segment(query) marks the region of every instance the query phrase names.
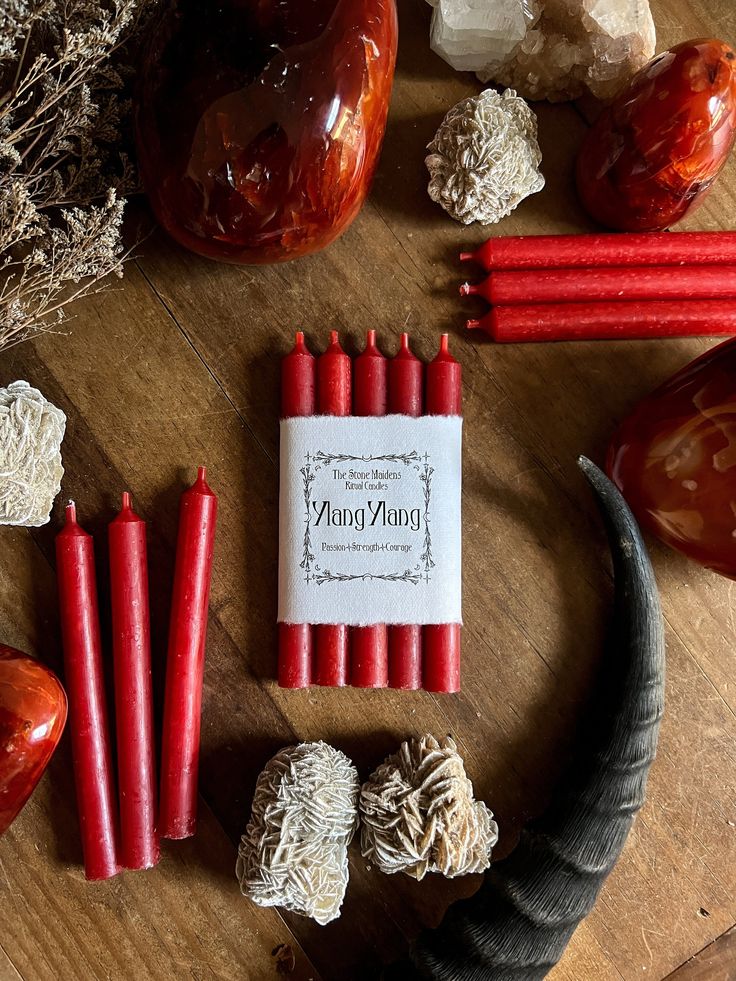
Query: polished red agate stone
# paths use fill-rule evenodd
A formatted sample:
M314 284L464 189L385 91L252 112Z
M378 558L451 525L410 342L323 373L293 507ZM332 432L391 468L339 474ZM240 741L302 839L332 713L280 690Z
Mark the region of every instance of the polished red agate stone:
M320 250L344 232L362 207L376 166L384 133L395 64L398 31L395 0L172 0L154 26L142 60L135 117L138 160L143 182L158 221L174 238L189 249L212 258L245 264L284 261Z
M55 675L43 665L17 650L0 644L0 835L8 828L27 801L43 773L58 743L66 721L67 703L65 692Z
M637 405L616 432L608 450L607 469L641 523L668 544L715 571L736 579L736 340L729 340L691 363Z
M705 195L724 164L733 145L736 132L736 53L726 44L718 40L701 39L683 43L657 56L634 76L628 88L604 111L586 137L577 158L576 171L578 193L590 216L612 229L635 231L663 230L684 217Z

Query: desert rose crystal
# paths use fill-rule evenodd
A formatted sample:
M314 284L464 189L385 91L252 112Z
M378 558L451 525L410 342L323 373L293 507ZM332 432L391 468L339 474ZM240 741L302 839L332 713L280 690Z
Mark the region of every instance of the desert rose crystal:
M322 249L345 231L363 205L376 165L384 133L396 53L397 21L394 0L268 0L247 5L231 0L206 5L194 0L172 0L153 31L142 68L136 119L138 157L143 181L158 220L175 239L192 250L217 259L243 263L267 263L290 259Z
M736 464L736 342L729 340L691 363L637 405L620 426L609 447L607 469L642 524L672 547L725 576L736 578L736 518L733 505Z
M656 57L634 77L629 87L604 111L586 137L577 159L577 185L581 200L592 217L609 228L628 231L661 231L684 217L706 194L728 157L736 134L736 54L725 42L704 39L683 43Z
M27 801L42 775L57 745L63 730L67 713L67 701L63 688L54 674L43 665L17 650L0 644L0 835L9 827Z

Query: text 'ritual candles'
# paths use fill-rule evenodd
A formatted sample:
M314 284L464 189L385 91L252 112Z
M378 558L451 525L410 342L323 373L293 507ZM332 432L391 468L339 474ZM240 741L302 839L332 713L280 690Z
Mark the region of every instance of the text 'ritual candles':
M119 871L117 856L117 807L115 799L102 658L93 541L77 522L75 505L71 502L66 509L66 522L55 541L61 626L64 655L65 682L69 703L70 730L81 838L86 878L92 880L108 879Z
M162 745L159 827L161 837L179 839L193 835L196 829L198 768L199 762L201 708L209 596L218 500L206 482L206 469L200 466L196 482L181 496L168 647Z
M297 331L295 347L281 362L281 418L312 416L316 408L316 361L306 346L303 332ZM313 631L310 624L279 623L278 683L280 687L296 689L308 687L312 681Z
M117 743L121 849L120 860L122 866L129 869L143 869L153 866L159 860L159 846L156 828L156 783L155 778L147 559L145 523L132 511L130 493L123 493L121 511L108 527Z

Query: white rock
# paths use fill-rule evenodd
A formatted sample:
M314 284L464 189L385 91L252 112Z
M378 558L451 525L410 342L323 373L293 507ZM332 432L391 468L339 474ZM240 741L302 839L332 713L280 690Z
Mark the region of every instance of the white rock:
M475 71L483 82L494 82L513 87L525 98L557 101L578 97L587 89L600 99L612 98L635 72L654 55L656 36L648 0L428 0L434 8L431 29L431 47L457 70Z
M425 161L430 174L428 194L454 218L464 224L479 221L486 224L496 222L510 213L525 197L542 189L545 180L539 169L541 154L537 141L537 120L529 106L510 88L501 95L489 88L478 96L461 101L448 112L428 148L430 152Z
M347 850L357 828L359 781L356 768L344 754L323 742L301 744L284 748L269 761L257 781L250 819L239 846L236 870L242 893L261 906L280 906L292 912L311 917L323 926L339 916L349 877Z
M66 415L45 399L42 393L24 381L17 381L5 388L0 388L0 524L36 527L48 522L55 497L59 492L63 471L60 449L66 427Z

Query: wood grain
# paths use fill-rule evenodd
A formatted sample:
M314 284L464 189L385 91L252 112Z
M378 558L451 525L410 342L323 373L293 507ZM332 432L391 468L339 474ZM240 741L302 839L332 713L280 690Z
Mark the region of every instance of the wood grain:
M732 929L720 937L669 976L665 981L734 981L736 977L736 929Z
M82 881L68 745L64 744L30 804L0 844L0 979L238 977L256 981L276 977L275 946L288 942L296 954L295 978L352 981L399 952L423 924L436 924L449 902L476 889L479 880L409 882L370 871L353 845L350 886L341 919L325 928L273 910L259 910L240 897L232 870L257 774L273 751L298 739L324 738L350 754L364 777L409 734L454 734L476 788L497 814L501 829L500 856L512 846L522 823L543 806L570 752L605 635L612 588L605 542L591 497L574 464L580 451L600 460L614 425L649 389L710 344L705 340L498 347L464 335L460 326L478 304L458 299L457 284L475 271L459 264L457 253L484 240L484 230L455 225L425 194L424 148L448 107L479 86L427 52L428 6L420 0L403 0L399 65L385 148L371 198L349 233L325 252L290 265L256 268L225 267L187 254L158 233L143 244L120 289L81 303L68 336L47 335L1 356L0 384L24 376L68 413L64 488L50 526L34 532L0 528L0 639L37 654L60 671L52 540L65 498L75 498L83 524L96 533L103 609L107 608L104 531L124 488L132 491L137 510L149 521L155 688L159 722L178 495L197 464L207 464L220 504L203 711L200 833L193 842L167 845L160 868L92 886ZM324 348L330 328L340 329L353 353L373 326L386 353L393 353L405 328L422 358L436 353L439 332L449 329L465 377L463 693L457 696L349 690L286 692L274 685L279 360L296 328L305 328L315 351ZM668 706L647 805L594 912L579 929L553 977L558 981L664 978L736 923L736 832L733 586L651 542L668 628ZM577 107L539 105L538 112L547 186L499 226L500 234L585 230L589 225L574 197L570 168L587 123ZM734 30L731 0L653 0L661 48L688 37ZM706 203L685 227L726 228L736 203L736 162L732 160Z

